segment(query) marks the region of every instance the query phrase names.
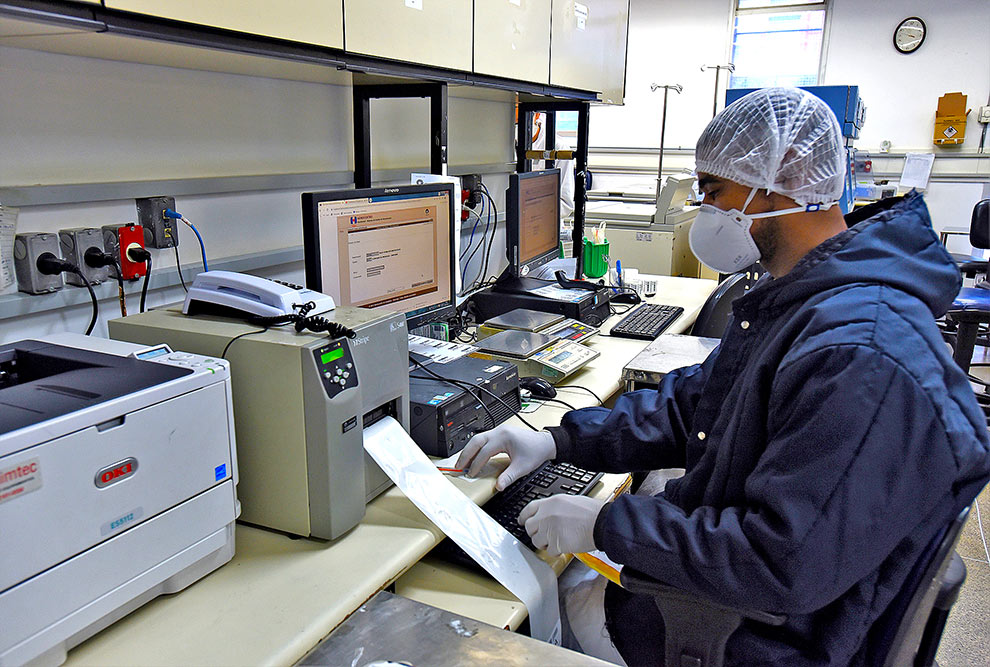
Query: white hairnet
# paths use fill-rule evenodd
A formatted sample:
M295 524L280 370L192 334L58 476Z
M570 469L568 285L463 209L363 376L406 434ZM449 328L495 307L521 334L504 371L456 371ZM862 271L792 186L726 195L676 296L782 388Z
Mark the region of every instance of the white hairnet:
M767 88L750 93L728 106L711 121L698 140L696 151L696 171L709 173L753 188L764 189L784 195L803 205L838 201L843 191L846 169L841 131L835 115L823 101L806 91L794 88Z

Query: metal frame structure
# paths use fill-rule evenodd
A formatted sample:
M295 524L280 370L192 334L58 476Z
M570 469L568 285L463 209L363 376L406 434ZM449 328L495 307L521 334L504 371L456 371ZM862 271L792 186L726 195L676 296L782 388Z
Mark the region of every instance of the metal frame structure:
M516 146L517 156L516 170L520 173L530 170L530 161L525 155L532 147L532 137L530 129L534 113L543 112L547 114L545 125L546 139L545 151L552 151L556 149L556 129L555 114L559 111L574 111L578 112L577 142L574 154L575 163L574 184L574 220L572 232L572 256L576 259L574 279L580 279L583 272L583 242L587 195L586 180L588 162L589 140L590 103L586 101L558 101L527 101L518 103L517 136ZM555 161L549 159L545 161L545 168L553 168Z
M354 143L354 182L356 188L372 188L370 105L371 99L395 98L430 98L430 170L432 174L447 175L447 144L448 98L447 83L384 84L353 85Z

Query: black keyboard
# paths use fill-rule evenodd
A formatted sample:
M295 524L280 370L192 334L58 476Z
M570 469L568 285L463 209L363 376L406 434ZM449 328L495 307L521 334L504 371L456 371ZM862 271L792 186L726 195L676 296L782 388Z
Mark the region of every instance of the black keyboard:
M532 550L534 545L524 527L516 521L522 509L533 500L563 493L573 495L587 495L604 474L584 470L570 464L546 462L530 474L514 482L510 486L483 505L482 509L511 534ZM472 559L451 540L446 539L432 553L446 560L469 567L480 568Z
M654 340L676 320L685 311L682 307L659 304L642 304L631 311L616 324L612 328L609 335L619 337L647 340Z

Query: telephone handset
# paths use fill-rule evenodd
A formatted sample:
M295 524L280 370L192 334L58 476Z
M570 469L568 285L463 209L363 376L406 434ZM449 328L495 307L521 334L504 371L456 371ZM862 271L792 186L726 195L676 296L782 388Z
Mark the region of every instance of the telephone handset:
M332 297L306 288L288 285L263 278L229 271L215 270L198 274L189 290L183 305L183 313L202 311L202 305L209 304L240 311L250 316L275 317L298 314L315 315L333 310L336 306Z

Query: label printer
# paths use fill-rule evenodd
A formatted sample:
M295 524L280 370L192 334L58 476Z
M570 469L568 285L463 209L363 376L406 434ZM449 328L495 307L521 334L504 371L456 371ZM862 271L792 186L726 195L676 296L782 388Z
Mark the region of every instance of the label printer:
M323 316L356 332L356 337L331 339L324 333L297 333L293 327L259 327L236 318L213 314L186 316L178 305L109 321L110 337L149 345L163 342L180 349L230 360L234 418L238 434L241 521L305 537L335 540L363 520L366 503L391 486L391 481L363 450L363 429L389 415L409 429L408 336L404 314L340 306Z
M166 346L149 347L73 334L56 335L0 345L0 531L4 546L0 551L0 665L33 663L59 664L65 660L66 651L158 595L177 592L232 559L234 552L234 523L239 510L236 494L237 474L228 362L173 351Z

